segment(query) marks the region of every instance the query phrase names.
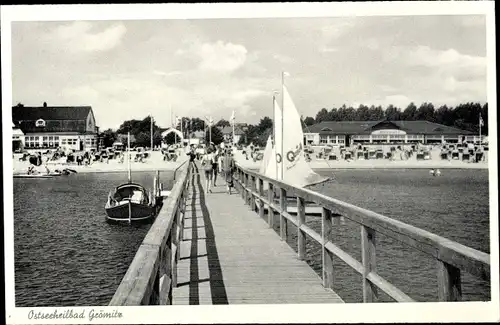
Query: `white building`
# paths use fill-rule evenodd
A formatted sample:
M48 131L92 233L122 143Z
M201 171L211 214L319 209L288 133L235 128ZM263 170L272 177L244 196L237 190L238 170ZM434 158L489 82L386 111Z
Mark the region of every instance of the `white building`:
M18 136L24 148L28 150L55 149L61 147L66 150L72 150L79 151L97 149L97 134L98 130L91 106L76 106L72 107L64 106L49 106L45 103L40 107L30 107L19 105L12 107L12 114L13 122L24 133Z

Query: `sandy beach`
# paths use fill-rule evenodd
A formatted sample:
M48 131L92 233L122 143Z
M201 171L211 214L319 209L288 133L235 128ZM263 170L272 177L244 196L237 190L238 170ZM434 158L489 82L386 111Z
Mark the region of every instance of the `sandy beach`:
M80 173L118 172L124 172L128 170L127 162L121 163L116 159L109 160L109 163L103 162L94 162L87 166L74 163L66 163L64 158L54 161L50 161L46 164L50 171L61 170L66 168L74 170ZM151 156L143 162L137 162L131 161L131 171L173 171L185 161L188 159L188 155L182 155L175 162L169 161L164 161L161 152L157 151L151 153ZM18 154L14 155L13 164L13 175L25 174L30 164L28 161L19 161L19 159L22 155ZM46 173L45 164L40 165L34 168L41 173Z
M437 168L444 169L448 168L461 169L487 169L488 165L487 152L485 161L474 163L458 160L442 160L439 156L440 150L431 150L431 160L416 160L415 156L405 160L372 159L370 160L329 160L313 158L309 163L312 169L317 170L344 169L363 169L420 168L426 169ZM51 172L68 168L76 171L80 173L123 172L127 171L127 163L121 163L116 159L109 160L109 163L103 162L94 162L90 165L78 165L75 163L66 163L64 158L57 161L48 161L47 166ZM189 159L187 155L181 155L175 162L169 161L164 161L161 152L155 151L143 163L131 161L131 167L132 171L173 171L185 161ZM262 161L254 161L250 158L247 160L240 150L234 152L236 162L242 167L252 169L259 169ZM21 154L15 154L13 161L13 175L26 173L30 164L28 161L20 161ZM34 168L42 174L46 173L45 164L42 165Z
M442 160L440 157L440 149L431 151L431 160L416 160L415 155L406 160L395 160L381 159L359 160L356 159L348 161L343 159L337 160L329 160L312 158L309 164L311 168L315 170L336 169L386 169L395 168L428 169L435 168L444 169L448 168L461 169L488 169L488 152L486 152L486 157L485 161L475 163L458 160ZM241 151L235 151L235 160L241 167L252 169L259 169L262 161L247 160Z

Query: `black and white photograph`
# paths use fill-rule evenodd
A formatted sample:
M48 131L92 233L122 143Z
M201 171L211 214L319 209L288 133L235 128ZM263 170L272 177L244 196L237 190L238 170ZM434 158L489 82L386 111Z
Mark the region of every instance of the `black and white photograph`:
M494 1L406 1L402 2L317 3L163 4L2 6L2 97L6 320L7 324L244 323L265 322L304 323L499 321L497 128Z

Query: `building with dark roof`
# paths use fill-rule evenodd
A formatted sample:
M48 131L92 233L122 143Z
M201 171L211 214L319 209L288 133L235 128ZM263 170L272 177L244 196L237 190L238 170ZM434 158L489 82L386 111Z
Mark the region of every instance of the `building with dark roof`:
M362 143L384 144L388 143L444 143L479 142L479 136L467 131L427 121L395 121L384 120L380 121L326 121L307 127L303 129L306 144L317 145L343 145L350 146L351 144Z
M30 107L19 105L12 107L12 116L13 122L24 134L21 138L24 148L29 149L54 149L60 147L66 149L79 151L84 150L97 149L97 136L98 130L93 112L91 106L49 106L45 103L40 107Z
M233 137L233 128L232 126L228 126L222 127L220 128L224 138L224 142L227 142L238 143L240 137L244 135L244 130L242 128L246 126L238 125L236 124L234 128L234 140Z

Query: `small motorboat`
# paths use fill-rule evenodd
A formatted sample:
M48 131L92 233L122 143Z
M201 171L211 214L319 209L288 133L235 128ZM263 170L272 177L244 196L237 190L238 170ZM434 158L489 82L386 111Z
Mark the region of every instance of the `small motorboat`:
M108 221L125 222L131 223L135 221L145 221L153 217L155 208L153 202L151 202L149 193L144 187L139 184L133 183L126 183L119 186L115 189L114 193L110 193L105 208Z
M128 161L128 182L120 185L110 192L105 207L108 222L127 222L130 224L133 222L143 222L152 220L155 216L156 203L152 193L147 191L142 185L131 182L130 149L130 132L128 135L128 147L126 156Z

